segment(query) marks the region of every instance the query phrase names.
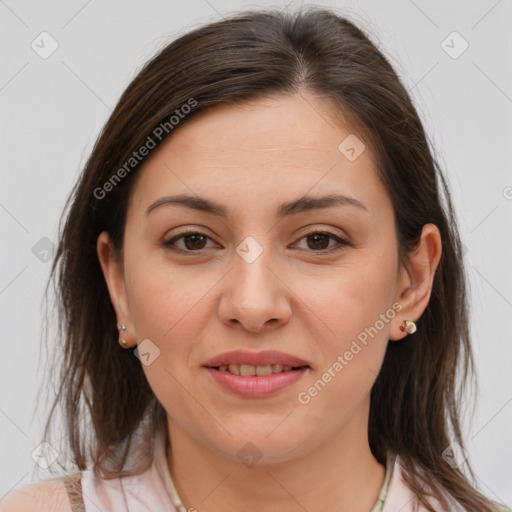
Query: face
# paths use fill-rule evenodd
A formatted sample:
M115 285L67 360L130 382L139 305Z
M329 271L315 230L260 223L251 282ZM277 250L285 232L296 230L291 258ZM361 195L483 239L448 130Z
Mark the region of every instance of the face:
M122 263L105 271L118 320L126 325L126 339L147 355L143 369L153 391L168 413L170 428L183 433L209 449L232 458L249 442L257 447L264 461L284 461L312 451L327 439L343 432L366 436L370 390L380 370L391 330L396 333L404 318L399 315L399 266L392 204L376 173L368 145L357 157L345 148L354 136L364 139L353 127L334 121L327 112L331 106L307 94L212 108L180 127L151 157L140 171L131 194L127 215ZM217 375L223 371L204 367L214 357L235 350L257 353L271 349L305 361L306 368L282 373L278 380L274 377ZM162 199L178 195L204 199L220 207L209 212ZM334 194L352 199L323 204L311 202L285 208L303 197L318 198ZM244 379L265 379L265 384L239 384Z

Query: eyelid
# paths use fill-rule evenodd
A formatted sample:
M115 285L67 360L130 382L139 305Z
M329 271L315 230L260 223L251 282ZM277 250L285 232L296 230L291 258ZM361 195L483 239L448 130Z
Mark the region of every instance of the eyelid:
M297 236L301 238L315 234L321 233L331 235L336 238L340 239L344 239L345 235L328 227L314 227L308 226L302 229Z

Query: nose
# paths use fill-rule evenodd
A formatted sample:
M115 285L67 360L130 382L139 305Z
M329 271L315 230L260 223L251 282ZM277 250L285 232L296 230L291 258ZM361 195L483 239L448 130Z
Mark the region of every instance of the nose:
M224 281L224 286L218 309L218 316L222 322L231 327L238 327L254 333L270 330L281 327L290 320L292 307L290 303L291 293L288 287L284 284L286 280L270 267L265 251L254 261L249 263L237 255L234 259L234 267Z

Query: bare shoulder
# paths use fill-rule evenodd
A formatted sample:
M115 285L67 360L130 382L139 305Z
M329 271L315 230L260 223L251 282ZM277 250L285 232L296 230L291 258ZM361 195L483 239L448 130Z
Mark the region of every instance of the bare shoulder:
M69 476L45 480L27 485L19 489L9 492L0 502L0 512L72 512L72 509L66 485L66 481L75 480L79 478L80 472Z

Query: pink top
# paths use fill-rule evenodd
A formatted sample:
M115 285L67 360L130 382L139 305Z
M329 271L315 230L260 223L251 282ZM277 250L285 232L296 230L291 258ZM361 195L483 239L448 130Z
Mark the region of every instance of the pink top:
M166 454L166 430L162 426L155 439L155 447L153 463L147 470L138 475L106 480L97 478L89 468L82 473L82 494L86 512L103 512L107 511L126 512L188 512L183 505L176 507L173 503L181 504L168 469ZM402 469L400 463L400 456L389 459L386 474L386 480L383 486L378 501L371 512L413 512L413 505L416 500L415 495L406 485L402 478ZM449 512L465 512L460 506L453 504ZM435 510L439 512L443 512L437 501L432 500ZM418 510L422 512L427 511L421 505Z

